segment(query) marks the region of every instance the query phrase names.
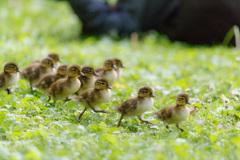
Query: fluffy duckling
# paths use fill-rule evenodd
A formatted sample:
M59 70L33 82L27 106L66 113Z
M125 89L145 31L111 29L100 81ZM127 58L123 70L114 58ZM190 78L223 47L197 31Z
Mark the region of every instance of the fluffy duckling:
M89 66L83 66L82 69L82 71L84 75L79 76L78 79L79 79L81 83L81 87L79 89L76 93L78 94L76 95L79 95L84 91L90 88L93 88L94 87L95 79L96 81L95 76L99 76L98 75L97 71L96 73L93 67Z
M1 72L0 75L0 91L2 90L6 90L8 94L11 94L11 90L9 88L10 86L15 85L18 83L19 79L19 72L21 72L21 70L19 69L17 64L12 62L9 62L4 65L4 72Z
M189 96L185 93L179 93L176 100L176 105L169 106L160 110L159 111L154 113L155 117L160 120L166 123L167 123L166 128L169 129L168 124L172 124L172 123L176 124L176 127L180 129L182 132L185 130L179 127L180 122L184 121L185 120L189 117L190 113L190 109L186 106L186 104L190 104L189 100Z
M54 63L56 66L57 68L59 66L59 62L63 62L62 61L59 56L58 54L54 53L49 53L47 57L52 58ZM41 63L42 59L39 59L32 62L33 63Z
M114 113L109 111L103 110L97 110L96 108L97 106L110 100L111 95L111 91L112 87L109 84L107 80L103 79L97 79L95 83L95 87L93 88L91 88L85 91L80 95L76 97L73 97L72 100L76 101L79 103L83 104L85 107L85 109L79 114L78 118L79 122L85 111L89 108L93 110L94 112L109 113Z
M56 68L56 67L52 59L53 58L46 58L42 59L41 63L34 63L30 65L23 70L21 74L21 77L29 81L31 89L32 89L32 86L35 85L44 74L49 73L55 71L52 69Z
M113 84L117 79L117 72L114 70L118 67L116 67L114 59L106 59L104 63L104 67L102 69L102 67L97 69L96 71L99 75L99 77L103 78L107 80L108 80L109 85L113 85Z
M121 78L122 72L121 68L126 68L125 64L124 66L121 60L117 58L113 59L115 60L115 64L117 68L115 70L117 73L117 80L119 80Z
M55 107L56 100L61 99L67 99L68 97L76 92L77 92L80 87L81 83L78 78L79 75L85 75L81 72L81 68L77 65L72 65L68 67L68 76L65 78L60 79L53 83L50 88L49 88L44 92L48 95L53 97L54 101L54 105Z
M143 87L141 87L138 92L138 96L133 98L131 98L116 106L113 106L113 107L116 111L117 112L121 113L121 116L117 127L119 127L124 116L137 116L140 120L141 121L149 124L153 124L150 122L142 119L142 114L147 111L151 109L153 105L153 98L151 98L156 96L153 94L153 90L149 87L145 86Z
M68 72L67 73L68 65L62 65L58 67L57 72L56 74L55 72L51 73L45 74L34 87L39 88L37 89L45 90L49 88L54 82L61 78L65 78L66 77Z

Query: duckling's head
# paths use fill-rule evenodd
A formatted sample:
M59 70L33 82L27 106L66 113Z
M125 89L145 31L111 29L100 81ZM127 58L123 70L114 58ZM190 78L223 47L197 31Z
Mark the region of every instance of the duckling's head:
M178 95L176 100L176 104L180 106L185 106L187 104L191 104L189 100L189 96L185 93L181 93L179 94Z
M12 73L21 72L21 70L19 69L17 64L13 62L9 62L5 64L4 67L4 72L7 73Z
M59 58L59 55L55 53L49 53L48 56L49 57L53 59L55 63L56 62L59 61L59 62L63 61Z
M57 70L57 74L64 76L66 76L68 72L68 65L63 65L59 66Z
M41 66L45 67L46 68L56 68L56 64L55 66L53 59L48 57L47 58L43 58L41 62Z
M95 89L102 90L108 89L112 89L113 88L109 85L107 80L105 79L97 79L95 83Z
M78 77L80 75L84 75L81 70L81 68L77 65L72 65L68 67L68 76L71 77Z
M157 97L153 94L153 91L150 87L146 86L142 87L141 86L138 92L138 97L143 98Z
M97 71L96 73L93 67L89 66L83 66L82 69L82 71L86 77L92 76L93 75L98 76L98 75Z
M115 64L115 60L113 59L106 59L104 63L104 70L109 70L109 71L117 68Z
M117 58L113 59L115 60L115 64L117 68L117 69L122 68L126 68L126 66L121 63L123 62L119 59Z

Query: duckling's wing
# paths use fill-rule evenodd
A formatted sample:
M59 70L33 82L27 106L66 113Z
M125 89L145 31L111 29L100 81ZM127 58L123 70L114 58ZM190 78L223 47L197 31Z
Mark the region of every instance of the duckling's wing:
M5 77L2 72L1 74L0 72L0 87L3 87L5 83L6 79L5 81Z
M40 72L39 68L38 70L37 68L38 64L33 64L29 66L22 71L21 76L22 77L28 79L35 79L39 76Z
M173 109L174 106L169 106L165 108L164 108L159 111L154 113L155 116L159 119L163 121L171 118L172 117Z
M124 114L126 114L132 111L136 110L137 106L137 98L135 97L133 98L131 98L125 101L117 106L114 107L115 110Z
M57 79L59 79L57 75L54 73L49 73L45 75L44 75L35 86L35 87L45 89L49 88Z
M61 94L64 90L64 86L61 82L61 79L53 83L51 88L52 88L53 95L54 94Z
M72 100L80 102L84 101L91 102L94 96L92 93L93 92L93 88L89 89L83 92L83 93L78 96L72 98Z

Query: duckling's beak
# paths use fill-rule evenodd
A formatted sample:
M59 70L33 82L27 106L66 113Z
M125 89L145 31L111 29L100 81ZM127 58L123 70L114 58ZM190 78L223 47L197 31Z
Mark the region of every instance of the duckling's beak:
M62 59L59 58L58 60L59 62L63 62Z
M54 68L56 68L56 65L54 64L51 66Z
M19 69L17 69L17 72L23 72Z
M79 76L80 75L84 76L84 73L83 72L79 72Z
M121 66L122 68L126 68L126 66L122 64Z
M157 97L152 93L151 92L150 97Z
M118 67L115 65L115 64L111 67L115 69Z
M188 104L191 104L190 101L185 102Z
M112 89L112 87L108 85L107 84L107 89Z
M94 72L93 75L98 76L100 75L96 72Z

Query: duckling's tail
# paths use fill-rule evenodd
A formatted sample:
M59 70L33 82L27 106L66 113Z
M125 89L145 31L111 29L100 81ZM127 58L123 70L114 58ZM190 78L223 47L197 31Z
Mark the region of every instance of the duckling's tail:
M153 115L156 119L162 119L161 113L158 111L156 112L154 112Z
M74 96L76 97L71 97L71 100L78 102L81 102L82 98L81 96Z
M119 105L115 105L117 106L112 106L112 107L116 112L120 112L119 109Z

